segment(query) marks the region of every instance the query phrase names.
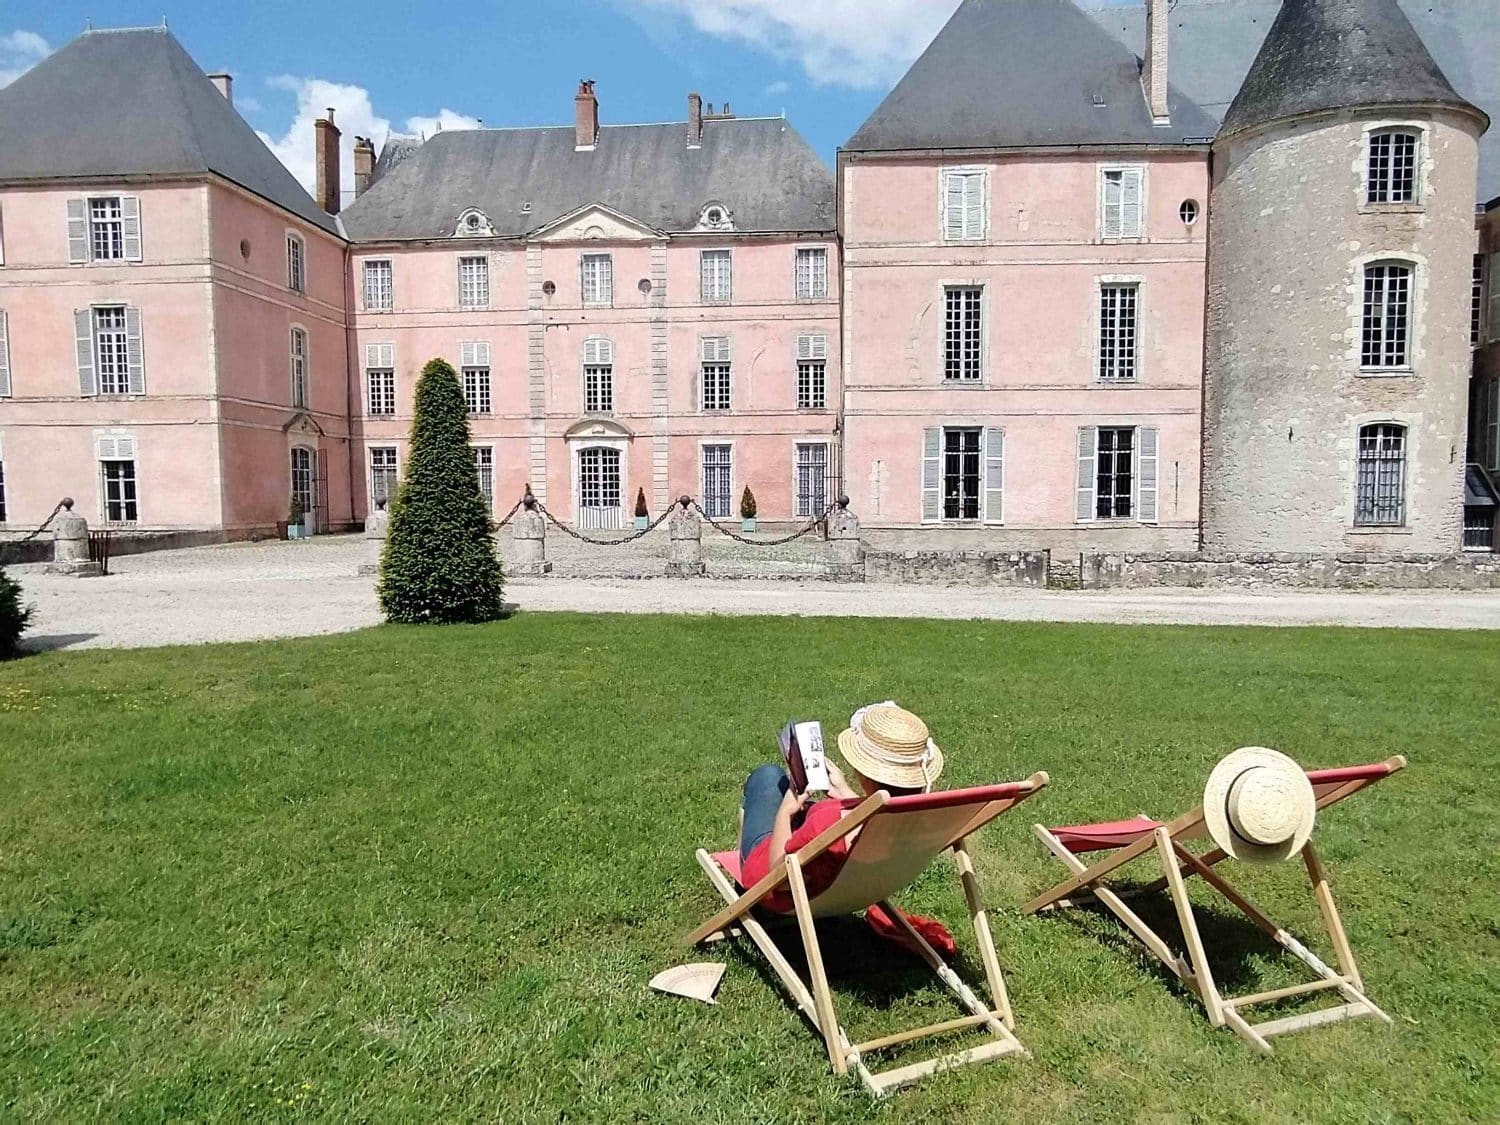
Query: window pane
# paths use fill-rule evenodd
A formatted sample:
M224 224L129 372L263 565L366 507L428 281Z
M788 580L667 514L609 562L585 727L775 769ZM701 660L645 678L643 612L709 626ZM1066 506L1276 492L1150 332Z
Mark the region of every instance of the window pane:
M711 517L718 519L728 518L731 513L731 499L732 451L729 445L703 446L703 502L705 510Z
M612 365L602 364L600 365L589 365L584 368L585 386L585 413L610 413L613 409Z
M796 256L796 297L800 300L820 300L827 298L827 251L820 248L798 249Z
M978 428L948 428L943 431L942 487L943 491L943 518L950 520L977 520L980 515L980 490L982 465L981 450L982 431Z
M1367 202L1374 204L1385 203L1410 203L1415 201L1416 163L1419 134L1410 131L1386 130L1370 133L1368 144L1367 173Z
M700 270L701 298L704 303L726 303L732 299L732 260L730 251L726 250L703 251L700 256Z
M1397 264L1373 264L1365 267L1361 364L1366 369L1404 368L1408 363L1408 339L1411 268Z
M395 495L397 483L397 455L395 447L375 447L370 449L371 481L371 504L384 500L388 503Z
M1136 336L1138 287L1131 285L1102 285L1100 292L1100 314L1099 379L1109 381L1133 380L1136 376L1137 346Z
M827 509L828 481L828 446L824 444L809 444L797 444L796 451L796 514L800 517L810 518L820 516Z
M488 259L481 256L476 257L465 257L460 259L460 305L464 308L484 308L488 306L490 298L489 293Z
M467 408L470 414L489 414L491 410L491 392L490 371L489 367L464 367L462 373L462 378Z
M1384 526L1404 525L1405 428L1394 424L1375 424L1360 429L1357 468L1357 496L1355 525Z
M123 220L121 200L117 197L90 199L90 217L92 257L96 260L115 260L124 258Z
M392 267L391 262L365 262L364 267L364 299L366 309L377 311L390 311L393 302Z
M945 292L945 379L962 381L978 381L981 377L982 335L982 289L978 287L950 287Z
M703 400L703 409L710 411L722 411L731 409L730 393L731 381L731 369L729 364L705 363L702 368Z
M1096 475L1096 517L1100 519L1124 519L1132 517L1135 428L1100 428L1097 432Z
M112 460L101 461L101 472L103 485L106 520L110 522L129 523L138 521L138 512L136 470L134 460Z
M826 377L826 363L821 361L810 361L798 363L798 409L825 409L827 404Z
M99 393L105 395L123 395L129 393L128 340L126 326L126 309L120 306L94 308L95 356Z
M610 255L596 254L585 254L582 259L582 287L583 303L590 305L607 305L612 303L613 290L612 261Z

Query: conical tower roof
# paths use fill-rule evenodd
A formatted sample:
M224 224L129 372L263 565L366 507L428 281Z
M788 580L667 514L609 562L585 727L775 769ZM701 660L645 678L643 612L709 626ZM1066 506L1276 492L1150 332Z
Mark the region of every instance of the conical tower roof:
M1470 113L1487 125L1489 118L1456 92L1395 0L1284 0L1278 15L1223 122L1220 137L1255 129L1275 121L1345 108L1414 106L1445 107Z

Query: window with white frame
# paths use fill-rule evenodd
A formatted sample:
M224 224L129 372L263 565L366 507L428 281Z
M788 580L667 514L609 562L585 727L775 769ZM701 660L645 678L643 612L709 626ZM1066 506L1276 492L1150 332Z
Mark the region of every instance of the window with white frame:
M700 289L702 304L726 304L732 301L732 253L726 249L700 251Z
M711 518L724 519L731 515L732 493L732 448L728 443L702 446L702 486L704 510Z
M306 251L304 239L294 233L288 233L286 241L287 275L287 283L290 290L301 293L306 292Z
M488 509L493 512L494 506L494 452L492 446L473 446L472 450L474 457L480 492Z
M397 449L392 446L378 446L370 448L370 496L373 507L383 500L388 505L395 498L398 481L398 470Z
M1105 283L1100 285L1098 377L1103 382L1121 382L1134 381L1137 376L1137 318L1139 287L1138 283Z
M1135 429L1131 427L1098 427L1097 434L1096 486L1095 498L1096 502L1095 519L1129 519L1133 512L1135 468Z
M1409 204L1417 201L1417 163L1420 144L1420 132L1414 129L1391 128L1371 131L1367 136L1366 185L1366 203L1371 204Z
M396 413L396 383L394 365L394 345L387 343L372 343L365 346L365 356L367 395L367 413L372 416L390 416Z
M797 443L795 450L795 516L809 519L823 514L828 508L829 479L828 444L821 443Z
M983 336L983 288L979 286L950 286L945 289L944 347L944 378L951 382L978 382L982 376Z
M1004 429L964 425L926 428L923 440L921 517L924 523L983 520L992 524L1003 521L1004 458Z
M8 312L0 307L0 399L11 397L12 389L8 327Z
M613 270L611 254L586 253L581 256L582 302L585 306L611 306L613 299Z
M461 377L468 413L472 415L490 414L492 410L491 391L490 345L483 341L461 343Z
M460 256L459 263L459 306L464 309L484 309L489 306L490 296L489 261L486 255Z
M292 406L305 409L309 404L308 345L308 339L306 331L299 327L293 327L290 334L290 358Z
M93 346L97 379L97 393L104 395L125 395L131 393L130 380L130 341L126 306L99 306L92 309L94 328Z
M1410 343L1412 266L1399 262L1376 262L1364 266L1363 284L1361 368L1373 371L1406 369L1410 363Z
M89 225L91 258L96 261L109 260L119 260L125 258L123 212L120 197L94 197L89 199Z
M797 248L795 266L795 296L798 301L825 300L828 296L828 255L826 247Z
M1132 519L1153 524L1158 519L1158 496L1159 432L1156 427L1134 426L1084 426L1078 430L1078 492L1077 517L1079 521Z
M66 203L69 261L73 264L86 264L90 262L141 261L141 244L140 201L136 196L113 195L69 198Z
M364 308L368 311L391 311L393 307L393 263L389 260L368 260L363 263L363 290Z
M950 427L943 430L943 464L942 468L943 516L944 520L976 520L980 518L982 468L982 429L978 427Z
M594 338L585 341L583 363L585 414L608 414L613 412L613 345L611 340L604 338Z
M315 529L317 524L317 490L316 457L313 450L301 446L290 449L290 467L291 497L297 501L303 513L303 526Z
M827 337L823 335L804 335L797 338L797 405L799 409L827 409Z
M1356 507L1355 526L1402 526L1405 522L1406 427L1392 423L1379 423L1361 427L1358 434Z
M1100 237L1106 240L1141 238L1143 233L1144 199L1144 168L1137 166L1101 168L1100 202L1101 208Z
M701 393L702 410L707 411L727 411L731 409L731 346L728 338L704 338L702 342Z
M1470 341L1471 347L1479 347L1483 341L1484 333L1486 276L1487 257L1483 254L1474 254L1471 278Z
M102 509L106 523L131 524L139 521L139 502L137 478L135 441L133 437L113 435L98 437L96 447L99 467Z
M985 195L986 177L981 169L944 169L942 174L943 186L943 213L942 222L944 239L948 241L980 241L984 236L986 205Z

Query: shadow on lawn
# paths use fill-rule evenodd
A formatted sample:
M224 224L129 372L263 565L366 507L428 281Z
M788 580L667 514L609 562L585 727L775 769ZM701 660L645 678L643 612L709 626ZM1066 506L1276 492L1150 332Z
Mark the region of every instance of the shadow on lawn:
M17 656L21 657L66 649L86 642L95 638L99 634L85 633L35 636L26 636L21 639Z

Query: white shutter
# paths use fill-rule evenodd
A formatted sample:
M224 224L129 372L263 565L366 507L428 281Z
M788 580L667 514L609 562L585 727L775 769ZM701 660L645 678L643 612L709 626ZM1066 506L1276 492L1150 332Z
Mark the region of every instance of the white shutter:
M994 523L1002 522L1004 517L1003 500L1004 478L1004 430L999 428L986 428L984 435L985 474L984 483L984 521Z
M482 341L470 341L461 343L461 367L488 367L490 363L490 346L488 342Z
M98 393L94 361L93 312L91 308L75 310L75 335L76 355L80 387L80 393L85 396L93 396Z
M1096 480L1095 471L1097 432L1096 427L1086 426L1078 429L1078 450L1077 454L1078 470L1076 519L1081 522L1094 520L1096 510Z
M5 310L0 310L0 398L8 397L11 393L8 341L8 315Z
M1137 443L1139 462L1136 473L1138 492L1137 511L1139 521L1154 524L1158 518L1158 430L1153 427L1139 427L1137 431Z
M1138 168L1125 169L1122 174L1121 199L1120 238L1136 238L1142 236L1142 204L1143 170Z
M135 460L136 450L133 435L99 435L96 440L96 456L98 460Z
M607 338L592 338L585 341L584 348L584 364L592 366L611 364L613 360L613 352L612 341Z
M984 176L976 173L964 177L965 184L964 237L973 240L982 239L984 232Z
M1122 195L1122 173L1107 171L1102 174L1102 212L1101 235L1104 239L1118 239L1121 235L1120 219Z
M67 230L70 264L81 264L89 262L89 233L87 209L87 201L81 197L68 199L66 204L67 218Z
M965 202L964 179L960 174L950 172L945 174L945 205L944 209L945 227L945 237L950 240L962 240L964 236L964 206Z
M804 335L797 338L797 361L814 361L827 360L827 335Z
M127 307L125 311L127 347L128 388L131 395L145 394L144 379L142 330L141 311L134 307Z
M372 343L365 346L365 364L367 369L394 368L394 344L387 344Z
M704 363L731 363L731 355L730 340L726 338L703 338L702 343L702 358Z
M138 197L124 196L121 201L124 254L126 260L137 262L142 261L142 246L140 212L140 202Z
M924 429L923 473L922 478L922 522L938 522L941 517L941 484L942 430L938 426Z

